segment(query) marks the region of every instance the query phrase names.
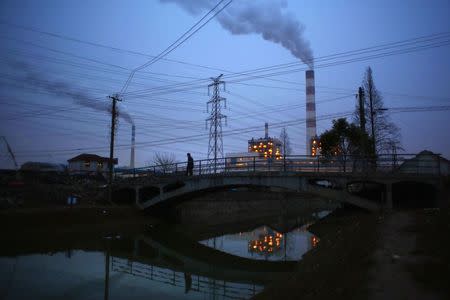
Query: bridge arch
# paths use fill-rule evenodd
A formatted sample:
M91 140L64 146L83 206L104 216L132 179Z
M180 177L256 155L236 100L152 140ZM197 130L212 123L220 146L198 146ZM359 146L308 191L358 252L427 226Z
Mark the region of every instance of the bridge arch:
M392 184L392 190L393 208L416 208L435 207L438 202L438 190L436 186L432 184L424 182L409 180L411 181L398 181Z
M138 204L143 202L147 200L155 197L159 195L160 195L160 188L157 186L152 186L147 186L141 187L138 189L137 196L138 196L137 199Z
M244 182L237 184L230 184L218 185L196 189L190 190L183 190L184 185L178 185L178 188L174 189L164 189L165 186L161 188L161 194L154 194L152 198L148 198L147 201L152 201L152 199L156 199L161 198L165 200L159 202L164 205L162 206L168 205L172 207L186 201L188 201L195 197L207 195L214 195L218 193L235 190L241 190L246 188L251 190L262 191L271 191L275 190L279 192L294 192L297 190L279 186L274 186L259 184L249 184ZM147 199L143 198L142 197L141 203Z
M386 205L387 192L386 188L387 184L376 180L351 180L346 182L345 187L346 191L351 194L368 199L381 206Z
M132 204L135 202L136 196L136 191L134 188L130 187L124 187L126 188L115 189L112 197L112 201L117 204Z
M303 192L314 195L320 198L329 199L333 201L339 202L343 201L369 210L379 210L378 205L367 200L347 193L341 189L335 188L328 188L310 184L309 181L311 178L304 176L277 174L268 174L256 176L248 176L248 174L205 177L195 177L185 178L184 183L177 188L165 193L162 188L159 188L160 192L158 196L156 190L145 195L140 192L140 202L137 203L141 209L146 209L157 204L165 203L169 200L187 195L194 192L201 192L211 190L244 186L249 186L272 187L289 190L297 192Z
M165 202L170 199L170 202L178 201L182 201L186 199L200 195L229 190L243 188L248 188L261 190L278 189L286 191L299 191L295 188L291 187L291 188L281 185L272 185L262 182L254 183L249 183L245 181L241 182L227 184L223 184L217 183L213 185L209 186L205 186L199 187L192 189L186 188L186 183L182 184L178 183L174 184L166 185L160 188L161 193L156 193L156 189L153 193L142 193L141 202L146 200L145 196L149 200L161 198L165 199ZM150 186L145 188L150 189Z

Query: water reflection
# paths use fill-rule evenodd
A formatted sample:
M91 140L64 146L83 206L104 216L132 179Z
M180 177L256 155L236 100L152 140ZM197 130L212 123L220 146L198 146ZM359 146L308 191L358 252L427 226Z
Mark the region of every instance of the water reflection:
M184 272L180 272L173 270L123 259L115 257L112 260L112 268L113 272L120 272L163 284L184 289L184 295L189 293L215 296L214 299L247 299L257 294L263 289L263 285L240 283L217 279Z
M271 232L264 234L260 234L258 239L249 241L248 244L248 249L251 254L255 253L267 257L281 250L281 242L283 238L283 234L271 230Z
M312 218L276 221L269 226L259 226L254 229L245 225L239 225L240 232L221 235L220 231L215 233L211 230L201 232L201 236L216 236L201 241L169 228L153 228L129 237L113 235L107 238L94 237L88 233L78 234L73 238L56 239L50 236L37 239L29 238L29 243L20 242L16 248L10 243L7 250L0 248L0 298L5 299L146 299L248 299L260 292L267 284L283 278L295 268L297 260L307 251L317 245L318 239L306 230L306 225L321 216L316 214ZM273 228L288 229L284 232Z
M1 291L2 299L124 299L145 298L164 299L203 299L207 298L222 299L247 299L257 294L263 289L263 285L227 281L176 270L99 252L73 251L73 255L69 258L63 252L52 255L38 255L22 256L15 258L0 258Z
M242 232L235 234L228 234L199 242L214 249L237 256L259 260L278 261L299 261L305 253L318 245L319 238L307 231L307 225L303 225L288 232L284 233L279 232L268 226L262 226L246 232Z

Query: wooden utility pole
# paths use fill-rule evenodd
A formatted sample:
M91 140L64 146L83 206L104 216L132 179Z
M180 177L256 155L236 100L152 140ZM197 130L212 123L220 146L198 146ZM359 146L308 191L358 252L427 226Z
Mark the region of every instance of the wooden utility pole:
M373 146L372 152L373 150L373 154L376 158L376 141L374 124L374 120L375 112L373 106L373 88L372 83L370 80L368 86L369 99L370 107L371 125L371 130Z
M359 112L360 126L361 130L365 133L366 132L365 123L366 125L365 114L365 106L364 108L365 102L365 98L364 91L362 87L359 87L358 93L359 103Z
M112 108L111 129L110 146L109 169L108 191L108 200L111 204L112 202L112 187L113 179L114 157L114 143L115 131L117 116L116 106L116 102L121 100L117 94L112 96L108 96L112 101Z

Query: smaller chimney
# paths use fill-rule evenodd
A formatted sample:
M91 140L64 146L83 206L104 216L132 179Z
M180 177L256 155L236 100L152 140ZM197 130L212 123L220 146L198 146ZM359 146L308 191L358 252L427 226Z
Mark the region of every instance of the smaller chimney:
M268 134L268 124L266 121L265 126L265 139L268 139L269 135Z
M131 146L130 163L130 168L135 168L135 126L133 123L132 127L132 131Z

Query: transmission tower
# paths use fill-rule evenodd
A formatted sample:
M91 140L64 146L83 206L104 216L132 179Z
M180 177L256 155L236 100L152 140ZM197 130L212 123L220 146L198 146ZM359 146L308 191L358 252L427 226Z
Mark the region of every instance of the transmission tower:
M220 97L220 85L223 85L225 91L225 82L219 79L224 75L222 74L215 78L210 78L213 82L208 85L208 96L210 93L210 89L213 88L213 93L211 99L207 103L207 111L210 112L210 117L206 119L206 126L209 122L209 135L208 158L208 170L212 170L215 174L217 172L218 162L217 160L224 157L223 152L222 127L222 119L226 120L226 116L221 113L221 102L224 101L224 108L226 108L226 98Z

